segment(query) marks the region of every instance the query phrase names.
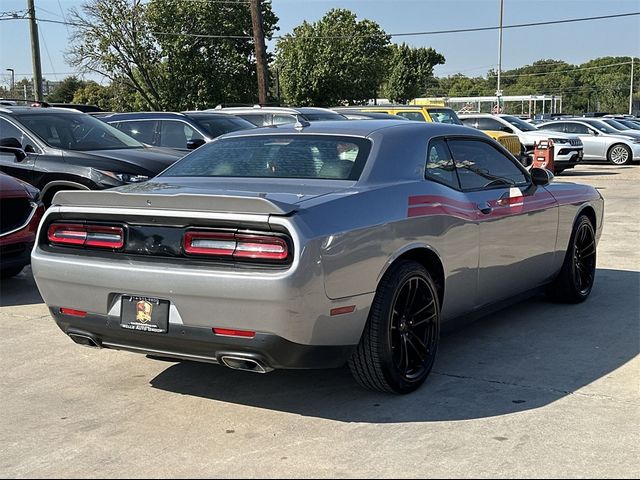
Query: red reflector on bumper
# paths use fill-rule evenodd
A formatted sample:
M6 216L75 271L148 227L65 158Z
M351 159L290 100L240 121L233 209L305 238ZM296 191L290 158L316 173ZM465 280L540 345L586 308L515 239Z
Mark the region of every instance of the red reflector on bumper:
M245 331L232 329L214 328L212 330L216 335L233 337L254 338L256 333L252 331Z
M353 306L348 306L335 308L330 310L330 316L334 316L344 314L351 313L355 311L355 305L351 305Z
M60 313L71 316L82 317L86 317L87 313L86 311L82 311L74 309L66 308L60 308Z

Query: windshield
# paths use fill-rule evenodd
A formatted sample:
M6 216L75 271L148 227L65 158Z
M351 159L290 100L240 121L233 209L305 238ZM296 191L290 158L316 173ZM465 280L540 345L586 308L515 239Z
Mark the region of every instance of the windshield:
M505 120L512 125L518 129L522 131L536 131L537 129L531 124L517 117L511 116L504 116L500 118Z
M618 130L628 130L631 128L623 124L618 121L611 119L607 119L602 121L604 122L610 126Z
M117 129L89 115L81 113L73 113L40 112L36 113L27 113L15 115L24 125L41 138L44 142L53 147L70 150L85 151L116 149L142 148L144 145Z
M584 120L584 122L600 131L604 133L611 134L618 134L619 130L613 128L601 121L588 120Z
M190 114L189 116L195 120L212 138L231 132L244 129L255 128L255 125L248 121L242 118L230 115Z
M370 142L362 138L316 135L261 135L220 139L197 149L165 171L161 176L178 177L190 176L207 177L291 178L357 180L365 165L370 147Z
M631 129L636 130L640 130L640 123L637 123L633 121L627 120L618 120L618 122L623 124Z
M303 113L304 118L308 121L333 121L346 120L345 116L335 113L327 113L323 112L319 113L307 113Z
M433 122L458 125L462 125L462 123L455 112L453 110L444 108L445 109L433 109L429 108L428 112Z

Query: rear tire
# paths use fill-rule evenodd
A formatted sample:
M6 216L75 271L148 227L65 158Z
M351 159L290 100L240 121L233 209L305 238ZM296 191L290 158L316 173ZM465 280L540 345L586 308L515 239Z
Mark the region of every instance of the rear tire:
M632 162L633 157L631 150L627 145L621 144L615 144L610 147L607 153L607 159L611 164L618 165L626 165Z
M557 278L548 286L547 291L548 296L555 301L565 303L580 303L587 299L592 289L594 283L596 270L596 243L594 227L586 215L581 215L577 220L574 226L562 268Z
M349 366L353 376L360 385L366 388L383 392L403 394L410 393L422 385L433 367L439 342L440 324L440 308L437 289L428 271L419 263L407 260L398 262L387 271L379 284L361 340L357 348L349 360Z

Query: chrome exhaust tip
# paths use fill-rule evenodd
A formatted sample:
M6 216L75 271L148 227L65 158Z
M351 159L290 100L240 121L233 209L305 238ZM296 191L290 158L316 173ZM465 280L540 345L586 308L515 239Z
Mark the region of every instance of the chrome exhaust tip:
M246 357L224 355L220 357L220 362L227 367L236 370L246 371L254 373L259 373L263 374L273 370L273 369L265 365L254 359Z

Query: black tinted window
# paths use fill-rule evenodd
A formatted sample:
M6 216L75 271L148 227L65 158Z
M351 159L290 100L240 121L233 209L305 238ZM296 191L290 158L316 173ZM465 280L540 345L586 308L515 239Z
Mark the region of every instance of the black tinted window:
M542 125L538 128L541 130L546 130L560 132L565 132L565 123L554 123L550 124Z
M112 125L120 130L130 136L143 143L153 145L157 144L155 136L156 121L152 120L141 120L139 121L122 121Z
M417 111L415 112L399 112L395 114L399 116L403 117L409 120L416 121L426 121L422 113Z
M461 187L466 190L526 184L527 180L525 175L508 157L488 143L480 140L450 139L448 143L455 162Z
M454 164L445 141L441 139L431 140L428 147L427 158L425 173L425 178L431 180L435 181L456 189L460 188Z
M589 128L585 125L577 123L566 123L563 130L565 133L582 134L588 134L590 133Z
M185 149L188 141L196 139L203 139L202 135L189 125L181 121L166 120L160 122L161 129L160 134L160 146L179 149Z
M348 137L301 135L292 136L278 135L262 135L253 137L224 138L199 148L167 170L162 176L253 177L357 180L366 162L370 148L370 142L365 139Z
M478 118L477 121L477 128L481 130L490 130L499 131L503 129L504 125L500 122L492 118Z

